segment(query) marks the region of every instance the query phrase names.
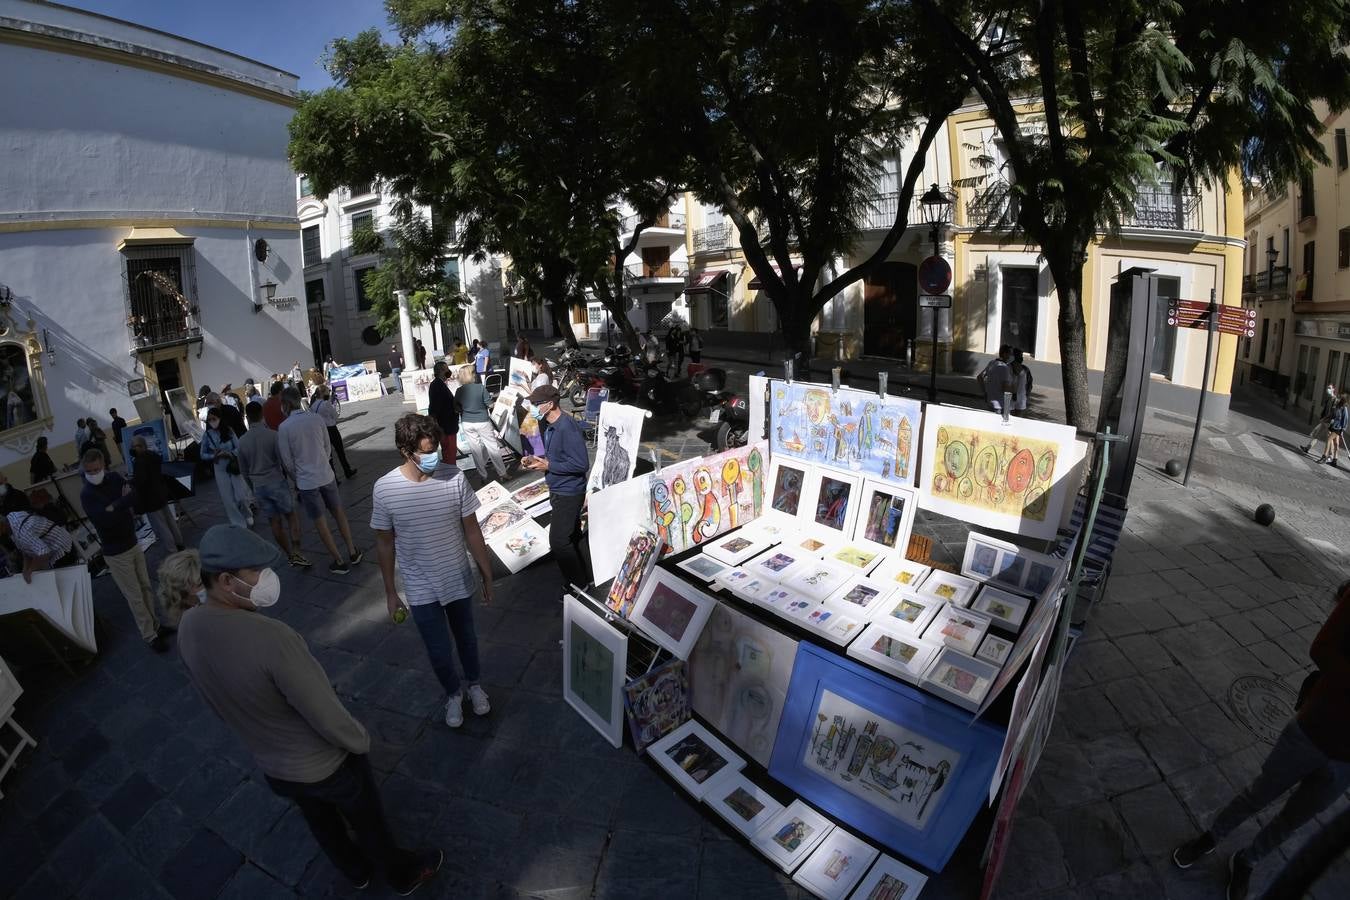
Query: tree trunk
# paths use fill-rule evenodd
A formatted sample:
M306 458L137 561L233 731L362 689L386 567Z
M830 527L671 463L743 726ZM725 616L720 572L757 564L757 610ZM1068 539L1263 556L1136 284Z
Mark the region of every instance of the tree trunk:
M810 380L811 362L813 354L811 327L814 316L807 314L803 308L794 304L788 315L782 315L780 310L780 328L787 346L790 358L794 360L794 379Z
M1086 258L1085 248L1072 247L1051 251L1043 248L1057 291L1059 308L1058 327L1065 409L1067 423L1077 428L1090 428L1090 403L1087 370L1086 333L1082 299L1083 270Z
M549 297L548 304L555 328L563 339L568 349L577 349L579 345L570 323L570 307L566 297Z
M626 256L620 255L614 267L612 288L613 292L610 296L601 296L602 304L619 326L624 342L636 357L640 354L640 342L638 333L628 318L625 301L624 278Z

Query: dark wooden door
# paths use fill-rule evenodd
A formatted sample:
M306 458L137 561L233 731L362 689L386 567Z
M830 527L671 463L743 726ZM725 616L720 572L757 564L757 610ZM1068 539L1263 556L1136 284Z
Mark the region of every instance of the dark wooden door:
M1001 342L1034 355L1037 337L1039 308L1038 271L1034 268L1023 268L1005 267L1002 271L1002 311Z
M916 332L917 278L915 265L899 262L886 262L877 267L864 282L864 330L863 351L865 355L899 358L904 358L907 340L913 338Z

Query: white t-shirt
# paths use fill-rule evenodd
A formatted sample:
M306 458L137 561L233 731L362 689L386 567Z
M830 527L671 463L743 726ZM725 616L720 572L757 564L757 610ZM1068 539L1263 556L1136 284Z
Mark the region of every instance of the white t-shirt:
M412 482L397 468L378 479L373 488L371 529L394 532L396 559L403 577L407 603L413 605L448 602L472 597L476 589L476 580L468 562L462 520L473 515L481 503L458 468L442 463L429 478L421 482Z
M1014 397L1013 406L1015 410L1022 411L1028 409L1028 402L1027 385L1028 375L1027 371L1024 367L1021 371L1014 371L1014 388L1013 393Z

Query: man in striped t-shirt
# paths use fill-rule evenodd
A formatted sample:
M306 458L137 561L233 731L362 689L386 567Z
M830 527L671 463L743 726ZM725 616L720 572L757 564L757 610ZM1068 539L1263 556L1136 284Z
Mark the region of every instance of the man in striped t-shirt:
M463 722L461 681L454 664L451 636L458 651L474 714L485 715L491 710L488 698L481 686L477 642L472 609L475 582L466 551L472 555L482 575L484 604L491 602L492 574L490 559L475 513L480 502L457 467L441 462L441 432L435 421L426 415L407 414L395 424L395 443L405 462L374 483L371 528L375 531L378 557L384 581L389 612L396 617L403 604L396 590L394 571L395 560L403 576L406 598L434 671L447 692L446 724L458 728Z

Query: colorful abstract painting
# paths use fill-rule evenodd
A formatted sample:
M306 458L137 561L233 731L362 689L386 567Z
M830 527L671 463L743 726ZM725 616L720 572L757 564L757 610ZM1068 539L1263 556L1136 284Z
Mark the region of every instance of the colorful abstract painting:
M630 730L636 749L640 753L651 743L661 738L691 718L691 709L689 682L686 661L675 659L627 683L624 689L624 705Z
M607 607L626 619L630 616L641 586L657 559L659 548L655 535L645 527L635 533L630 541L618 573L612 583L606 599Z
M814 463L865 472L880 478L913 483L922 408L920 402L843 388L835 392L828 386L796 382L773 381L770 392L770 448L775 459L783 455Z
M1072 427L1018 418L1004 425L1000 415L945 407L931 407L929 411L924 438L924 469L921 479L921 505L935 512L1005 531L1047 538L1056 535L1067 492L1077 487L1068 476L1082 456Z
M673 465L651 476L651 505L659 539L665 544L665 553L678 553L707 543L721 534L752 521L764 512L768 462L765 442L760 442Z

